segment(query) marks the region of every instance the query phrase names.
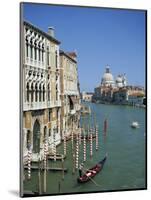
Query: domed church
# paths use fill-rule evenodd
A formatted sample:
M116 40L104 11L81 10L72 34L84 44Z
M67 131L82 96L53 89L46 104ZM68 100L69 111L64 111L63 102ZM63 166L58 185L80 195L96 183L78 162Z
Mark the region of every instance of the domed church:
M115 84L113 75L110 73L110 68L107 64L106 69L106 70L101 80L101 86L109 87L108 86L114 87Z

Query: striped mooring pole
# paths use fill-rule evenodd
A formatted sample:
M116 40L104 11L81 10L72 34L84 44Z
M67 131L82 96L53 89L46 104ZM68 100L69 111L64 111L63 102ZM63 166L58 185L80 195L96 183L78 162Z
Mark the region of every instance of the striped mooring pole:
M54 157L54 161L56 161L56 145L55 132L53 135L53 151Z
M83 138L83 160L85 163L86 159L86 138L84 133Z
M27 172L28 175L27 176L29 181L31 178L31 156L32 154L30 150L29 149L27 157L28 161L27 159L28 165L28 174Z
M66 155L66 147L67 149L66 139L65 132L64 135L64 155Z
M92 133L92 129L90 129L90 155L91 159L93 155L93 142Z
M99 143L98 142L98 126L97 124L95 129L96 139L96 150L98 150Z
M78 169L79 155L79 146L78 133L76 136L76 149L75 162L75 168Z

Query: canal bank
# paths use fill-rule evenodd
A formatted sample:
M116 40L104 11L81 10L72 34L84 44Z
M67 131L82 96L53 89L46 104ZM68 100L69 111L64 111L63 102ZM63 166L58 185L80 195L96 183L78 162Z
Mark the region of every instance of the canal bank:
M146 187L146 182L145 178L146 172L145 154L146 146L145 148L146 141L145 134L145 109L134 108L127 106L121 106L98 104L90 103L86 103L86 105L89 105L91 109L91 113L94 114L95 112L99 130L99 148L97 152L95 149L95 140L93 140L93 156L91 160L90 155L90 147L88 143L87 148L87 159L85 163L84 162L86 168L91 167L103 158L107 151L108 157L103 169L94 179L97 185L90 181L85 184L81 184L77 183L78 170L73 174L72 172L72 154L71 141L67 141L67 155L65 160L64 165L68 170L64 175L64 180L62 180L62 172L57 172L47 171L47 188L46 193L49 194L68 193L86 192L116 190L138 189L142 189ZM31 180L27 181L26 179L24 182L24 189L27 190L38 191L38 172L33 170L31 174ZM61 167L61 161L54 161L50 160L48 164L51 167ZM137 120L140 125L140 129L132 129L130 126L131 122ZM107 119L107 133L105 138L103 132L104 120ZM79 164L83 159L83 155L82 146L80 150ZM60 145L57 149L57 153L63 153L63 145ZM43 188L43 171L41 174L41 188Z

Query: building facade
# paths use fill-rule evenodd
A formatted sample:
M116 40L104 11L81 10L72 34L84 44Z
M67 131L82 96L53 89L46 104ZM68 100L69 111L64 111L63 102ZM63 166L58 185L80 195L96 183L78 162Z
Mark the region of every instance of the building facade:
M79 128L80 118L80 107L81 109L80 103L80 99L79 82L78 78L77 61L77 57L76 53L73 52L69 53L65 53L64 51L60 51L60 73L61 93L61 100L62 104L61 109L61 122L62 140L64 136L64 135L68 137L70 136L72 131L74 131Z
M54 38L53 30L50 28L48 33L43 32L38 28L27 22L24 22L24 40L23 71L23 150L25 157L29 149L32 151L32 159L37 160L39 155L43 155L44 144L44 140L48 140L48 148L51 152L51 147L53 143L59 144L61 139L60 128L61 103L60 94L60 74L59 51L59 46L60 42Z
M89 92L84 92L83 90L81 97L82 95L82 100L85 101L91 102L92 100L93 93Z

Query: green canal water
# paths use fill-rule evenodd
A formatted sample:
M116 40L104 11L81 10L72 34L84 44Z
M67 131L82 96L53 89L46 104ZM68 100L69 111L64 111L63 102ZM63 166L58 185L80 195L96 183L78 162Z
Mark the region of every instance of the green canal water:
M94 165L103 158L106 152L108 153L107 159L103 169L100 173L95 176L93 180L97 183L97 185L92 181L82 184L77 183L78 171L72 174L72 154L71 141L67 141L67 156L64 165L69 171L65 173L64 180L62 180L62 172L47 172L47 190L46 194L79 193L85 192L104 191L124 190L133 189L141 189L146 188L146 150L145 113L145 109L125 106L108 105L100 104L87 103L91 108L92 112L96 113L96 118L99 128L99 149L97 152L95 149L95 141L93 141L93 155L92 159L90 158L89 147L89 142L87 145L87 160L85 163L86 168L92 167ZM38 191L38 171L32 171L31 180L24 180L24 190ZM61 167L61 161L49 161L48 165L52 167ZM106 117L107 119L108 125L106 137L103 136L103 124ZM134 121L138 121L141 127L137 129L132 129L130 125ZM63 153L63 145L60 145L57 149L57 153ZM83 156L82 145L80 148L80 156L79 161L82 162ZM41 177L42 182L41 185L43 189L43 173ZM59 189L59 181L60 183L60 192ZM26 170L25 174L28 172Z

